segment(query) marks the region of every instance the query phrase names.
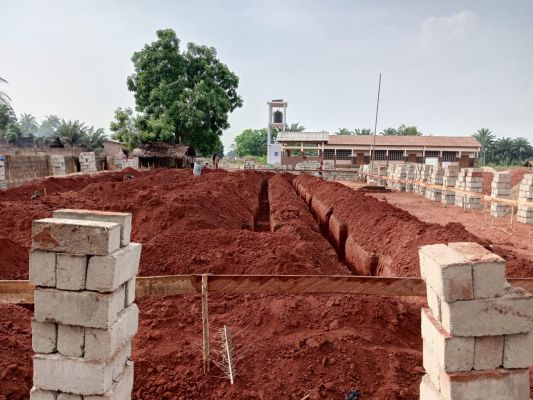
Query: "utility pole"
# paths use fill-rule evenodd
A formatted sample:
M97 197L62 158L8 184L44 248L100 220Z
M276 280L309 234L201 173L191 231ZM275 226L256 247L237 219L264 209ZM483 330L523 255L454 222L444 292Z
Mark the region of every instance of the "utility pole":
M374 133L373 144L371 154L371 165L370 174L373 174L374 172L373 166L375 154L376 135L377 133L377 126L379 107L380 96L381 78L381 72L379 75L378 91L376 108L375 121Z

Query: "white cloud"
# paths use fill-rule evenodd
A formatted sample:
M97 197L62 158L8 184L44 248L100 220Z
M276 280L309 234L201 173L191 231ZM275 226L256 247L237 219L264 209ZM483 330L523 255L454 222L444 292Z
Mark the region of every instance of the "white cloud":
M479 15L471 10L463 10L451 15L439 17L430 16L424 20L421 24L420 32L418 36L419 45L424 46L430 46L436 42L447 41L461 41L466 39L476 31L479 23Z

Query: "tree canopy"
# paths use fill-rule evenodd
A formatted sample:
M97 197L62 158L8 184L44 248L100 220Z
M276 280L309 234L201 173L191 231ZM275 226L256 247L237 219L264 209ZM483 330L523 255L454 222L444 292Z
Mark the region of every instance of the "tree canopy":
M526 138L521 137L513 139L506 137L497 138L489 128L481 128L471 135L481 144L480 161L481 165L491 164L507 165L520 164L532 157L533 157L533 147Z
M402 124L396 129L391 127L387 128L380 132L381 135L386 135L393 136L391 135L402 136L420 136L424 134L415 126L408 126L404 124Z
M156 31L157 40L134 53L132 57L135 72L127 80L128 89L134 93L137 115L127 109L118 109L115 113L115 119L111 125L111 129L119 140L125 137L125 142L129 147L136 143L157 141L174 142L192 145L200 154L207 154L215 151L220 152L222 148L220 137L225 129L230 127L228 119L230 113L242 105L242 99L237 93L239 78L227 66L218 60L216 49L189 42L185 51L180 51L180 41L172 29Z

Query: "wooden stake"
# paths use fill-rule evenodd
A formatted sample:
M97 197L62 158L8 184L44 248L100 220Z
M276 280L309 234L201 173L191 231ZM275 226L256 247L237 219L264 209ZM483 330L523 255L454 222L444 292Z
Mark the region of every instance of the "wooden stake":
M203 368L204 374L208 373L210 369L209 340L209 331L208 308L208 275L203 273L202 278L202 317L203 339Z
M511 223L510 225L512 229L513 226L514 212L514 208L515 207L511 206Z
M233 386L234 382L234 375L232 355L230 345L228 338L228 334L226 325L224 325L224 339L225 341L224 346L225 348L228 365L228 371L230 379L230 382Z

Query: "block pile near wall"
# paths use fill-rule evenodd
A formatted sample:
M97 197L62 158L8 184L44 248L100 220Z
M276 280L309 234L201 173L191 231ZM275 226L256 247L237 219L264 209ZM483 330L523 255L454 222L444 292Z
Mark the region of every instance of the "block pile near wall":
M511 173L494 173L491 185L491 196L497 198L508 199L510 198L511 180ZM495 202L491 202L491 216L498 217L504 217L510 213L510 206L503 204Z
M405 191L408 192L414 192L414 188L415 170L415 165L410 163L408 164L407 165L406 175L407 183L406 181Z
M52 171L52 175L55 176L59 176L66 175L66 168L65 157L62 155L52 155L50 156Z
M425 280L429 307L422 310L423 363L426 374L420 384L420 400L471 400L480 399L503 400L529 400L529 366L533 364L533 295L519 288L513 288L505 281L505 264L503 259L475 243L451 243L447 246L442 244L421 247L420 252L421 277Z
M435 185L442 185L444 177L444 169L440 167L433 167L430 175L428 181L428 183ZM440 188L426 188L425 197L431 200L439 202L441 201L442 189Z
M465 195L466 203L466 209L481 209L481 203L483 180L483 174L481 169L477 168L468 168L466 172L466 177L464 181L465 189L468 192L473 192L480 193L480 195L476 195L468 194Z
M126 158L125 156L121 155L117 155L113 157L113 162L115 169L121 170L127 168L139 169L139 159L138 157L134 157Z
M418 175L419 175L419 179L421 183L428 183L432 174L433 167L429 165L421 165L420 168ZM425 196L428 189L424 186L422 185L418 185L418 190L416 191L418 195Z
M529 224L533 224L533 207L529 207L525 204L519 203L524 201L533 202L533 174L525 174L520 184L519 189L519 202L517 214L517 221L521 223Z
M133 364L130 360L132 337L136 334L138 325L138 307L134 304L135 292L135 282L141 251L141 244L130 243L131 214L74 210L59 210L50 218L34 221L32 231L32 246L29 269L30 282L35 285L35 311L32 323L32 346L35 354L33 361L34 375L33 380L34 386L30 393L31 400L104 400L130 399L133 382Z
M458 173L458 166L450 166L445 168L443 180L443 186L448 187L455 187L457 181ZM441 196L441 203L448 205L455 205L455 192L451 191L443 190Z
M97 171L96 162L96 157L94 152L82 152L84 153L80 153L79 159L80 165L80 172L95 172Z
M397 164L393 164L392 169L392 177L396 179L400 179L405 180L407 177L407 165L398 163ZM406 191L406 183L393 180L392 187L400 191Z

